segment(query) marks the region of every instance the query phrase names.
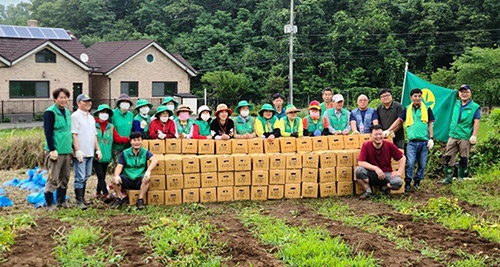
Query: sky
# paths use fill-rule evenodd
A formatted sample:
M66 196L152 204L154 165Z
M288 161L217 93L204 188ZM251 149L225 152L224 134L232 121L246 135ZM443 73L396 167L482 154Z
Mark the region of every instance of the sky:
M19 3L24 1L25 2L29 2L29 0L0 0L0 4L7 6L8 5L13 4L15 5Z

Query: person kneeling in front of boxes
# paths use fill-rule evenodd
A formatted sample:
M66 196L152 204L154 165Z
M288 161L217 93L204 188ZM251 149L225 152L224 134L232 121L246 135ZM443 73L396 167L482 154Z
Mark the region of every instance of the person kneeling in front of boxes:
M401 188L402 184L402 171L405 167L405 163L406 159L403 153L399 150L397 146L390 142L384 140L383 131L381 125L374 125L370 128L371 136L371 141L365 142L362 146L358 160L358 166L355 171L356 180L359 185L364 189L364 193L360 197L360 199L366 199L373 193L369 185L381 186L382 191L387 194L391 190L397 190ZM393 171L391 164L391 159L398 161L398 169Z
M131 147L122 151L119 156L118 161L114 174L113 187L117 198L111 207L117 208L121 207L125 201L125 197L122 193L122 189L140 190L139 198L136 203L136 207L139 209L145 208L144 199L149 188L151 172L158 163L158 161L152 152L142 147L142 133L138 132L135 132L130 135L130 141ZM147 163L148 160L151 161L148 167Z

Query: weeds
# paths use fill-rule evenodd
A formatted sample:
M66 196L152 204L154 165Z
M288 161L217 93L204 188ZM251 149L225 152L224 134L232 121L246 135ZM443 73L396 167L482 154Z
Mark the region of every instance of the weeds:
M25 214L17 217L0 217L0 252L5 252L10 251L10 246L15 245L15 236L16 232L20 231L27 228L30 228L37 225L34 221L34 217ZM0 263L2 260L0 257Z
M2 141L0 144L0 169L8 169L31 168L35 166L39 166L43 165L44 155L43 149L44 141L43 129L39 128L34 128L32 129L15 129L0 131L0 136Z

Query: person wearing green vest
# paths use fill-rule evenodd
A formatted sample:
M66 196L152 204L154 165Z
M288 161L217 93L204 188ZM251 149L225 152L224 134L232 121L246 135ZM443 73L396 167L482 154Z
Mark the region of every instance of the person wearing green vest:
M173 113L171 114L176 114L176 111L179 105L179 103L171 96L166 96L161 104L161 105L165 106ZM170 119L173 120L176 118L174 117L176 116L172 115Z
M255 130L258 137L268 139L266 140L272 141L276 138L281 137L279 125L279 120L276 116L276 112L271 104L264 104L259 111L259 115L255 121Z
M286 114L287 116L279 120L279 125L281 136L286 137L302 137L303 135L303 126L302 119L298 117L297 118L297 114L300 110L295 107L296 106L289 104L291 105L287 105L286 109Z
M450 126L449 137L444 155L445 163L444 169L445 177L441 184L452 184L453 171L455 164L455 159L458 153L460 157L458 168L458 179L461 183L464 178L467 167L470 148L476 144L480 121L480 106L471 99L471 89L469 85L465 84L460 87L458 92L458 96L460 99L455 102Z
M239 115L234 119L235 127L236 132L235 133L234 138L239 139L248 139L255 138L256 136L254 124L255 124L255 119L249 114L253 109L253 105L249 103L245 100L240 101L235 109Z
M139 198L136 203L136 207L140 210L144 208L144 199L149 188L151 172L158 163L158 160L153 153L142 146L143 139L141 132L135 132L130 135L130 141L131 147L126 149L120 153L117 165L114 172L113 187L116 197L112 207L117 208L121 207L125 202L125 197L122 193L122 189L136 190L140 190ZM150 161L149 166L148 161Z
M337 94L332 98L335 104L334 108L328 109L324 114L324 119L323 119L325 127L328 129L329 134L341 135L345 135L349 134L350 130L350 126L349 121L350 113L347 109L343 108L344 103L344 99L341 94Z
M209 107L205 105L203 105L198 108L198 116L196 120L195 121L193 133L193 138L196 139L212 139L212 137L210 133L210 127L212 119L211 116L211 111Z
M192 112L189 106L185 105L180 105L178 109L176 111L177 118L174 119L175 124L176 128L176 138L185 139L189 139L193 138L193 132L194 128L193 126L195 121L190 117L192 113Z
M303 132L304 136L319 136L328 134L328 129L324 127L323 115L321 117L321 108L319 102L315 100L312 100L308 108L309 110L309 115L303 118Z
M153 105L149 103L146 99L139 99L137 102L135 110L138 114L134 117L132 131L135 132L139 132L143 133L143 138L145 139L149 139L149 126L151 122L151 117L149 113Z
M396 121L392 124L388 130L393 132L397 131L402 124L406 131L408 140L406 151L407 163L405 176L405 192L410 192L411 181L414 180L414 188L418 189L422 180L424 179L424 173L427 161L428 151L433 148L434 144L433 137L433 123L435 119L431 108L422 103L422 90L418 88L415 88L410 91L410 96L412 103L403 110ZM414 174L415 161L418 161L418 168L415 175Z
M320 106L321 110L321 115L323 116L327 110L333 109L336 106L334 101L333 100L333 92L331 88L329 87L327 87L322 90L322 97L324 101L322 102Z
M129 110L133 103L130 98L127 94L121 94L118 98L116 103L116 107L113 112L112 120L112 124L116 127L118 134L122 137L127 137L131 135L132 130L134 115ZM114 142L113 145L114 154L116 155L120 153L123 149L127 148L129 144L121 144Z
M51 93L54 100L54 104L47 108L43 116L43 126L45 137L45 143L44 147L45 155L45 167L48 171L48 178L45 186L44 195L47 207L50 211L54 209L54 196L53 192L56 191L56 203L58 207L66 206L66 195L67 187L70 175L70 167L72 147L71 119L69 110L66 108L70 94L69 90L65 88L58 88Z

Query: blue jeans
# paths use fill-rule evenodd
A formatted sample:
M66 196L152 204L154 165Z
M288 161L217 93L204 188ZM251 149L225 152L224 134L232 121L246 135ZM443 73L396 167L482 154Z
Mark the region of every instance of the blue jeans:
M92 163L93 157L84 157L82 163L78 162L78 160L74 159L73 164L74 162L74 174L75 178L74 187L76 189L80 189L85 188L86 182L91 175L92 173Z
M417 181L421 181L424 177L424 173L427 161L428 151L427 145L427 141L417 140L412 140L408 142L406 149L407 158L406 173L406 179L407 183L413 181L411 180ZM413 173L415 165L416 160L418 164L418 167L415 176L413 176Z

